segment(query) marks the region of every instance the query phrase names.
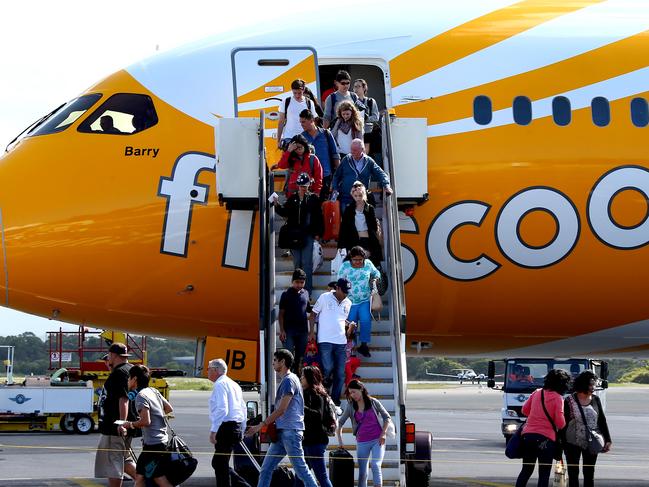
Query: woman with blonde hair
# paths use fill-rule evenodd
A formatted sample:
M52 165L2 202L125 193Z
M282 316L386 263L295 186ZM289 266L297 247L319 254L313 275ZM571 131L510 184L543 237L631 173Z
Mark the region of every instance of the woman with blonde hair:
M364 123L359 111L350 101L344 101L339 104L337 111L337 119L331 131L333 136L336 141L342 159L343 157L351 152L351 144L354 139L363 139L364 129Z

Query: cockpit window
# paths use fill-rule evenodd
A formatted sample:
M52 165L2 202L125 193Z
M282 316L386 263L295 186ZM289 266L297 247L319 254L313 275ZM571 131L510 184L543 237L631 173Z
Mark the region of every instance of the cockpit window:
M27 136L35 136L51 134L63 131L72 124L80 117L100 99L102 95L97 93L82 96L73 100L60 108L49 117L43 123L30 133Z
M114 135L131 135L147 129L157 124L158 120L152 99L148 95L123 93L113 95L99 107L79 125L78 131L85 133L107 134Z

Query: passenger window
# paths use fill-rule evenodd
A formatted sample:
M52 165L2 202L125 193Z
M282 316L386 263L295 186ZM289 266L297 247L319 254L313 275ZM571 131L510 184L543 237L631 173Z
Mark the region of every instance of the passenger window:
M79 132L119 135L131 135L147 129L157 124L158 120L153 102L148 95L123 93L113 95L90 115L86 120L81 123L78 129Z
M492 106L490 98L486 96L477 96L474 100L474 121L480 125L487 125L491 122L492 118Z
M595 97L591 103L591 110L593 123L599 127L603 127L607 126L610 122L610 107L609 103L607 99L603 97Z
M49 117L41 126L36 128L29 136L35 136L51 134L60 132L64 130L72 124L78 119L101 98L102 94L90 94L79 97L73 100L62 107Z
M571 108L570 101L566 97L560 96L554 98L552 102L552 106L553 118L555 123L560 126L567 126L571 121Z
M635 126L640 128L645 127L649 124L649 108L647 100L643 98L635 98L631 100L631 115L632 121Z
M515 123L519 125L527 125L531 122L532 118L532 108L530 99L524 96L519 96L514 99L513 104L513 115Z

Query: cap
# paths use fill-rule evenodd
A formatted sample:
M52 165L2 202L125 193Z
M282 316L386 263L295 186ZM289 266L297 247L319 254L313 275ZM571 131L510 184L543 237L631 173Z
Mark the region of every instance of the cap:
M130 355L127 350L127 348L125 344L116 342L111 345L108 350L108 353L113 353L120 356L125 357L129 357Z
M104 354L101 358L101 360L105 360L104 361L108 359L109 358L109 354L108 353Z
M298 176L296 180L296 184L299 186L309 186L311 183L311 178L308 173L304 172L303 172L298 175Z
M336 281L336 286L340 288L343 293L348 294L351 289L351 283L348 279L344 278L341 278Z

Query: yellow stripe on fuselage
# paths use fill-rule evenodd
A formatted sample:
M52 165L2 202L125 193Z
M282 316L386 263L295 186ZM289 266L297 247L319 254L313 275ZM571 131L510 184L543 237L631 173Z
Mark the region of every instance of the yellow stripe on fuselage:
M311 55L274 79L266 82L261 86L253 90L238 97L237 101L239 104L263 100L274 95L265 91L265 87L268 85L282 86L286 87L286 91L290 90L291 82L296 79L302 79L308 84L315 81L314 57Z
M533 101L585 86L631 72L649 65L649 51L645 48L649 42L649 31L624 39L558 63L514 76L450 94L441 97L400 106L395 109L399 117L427 117L429 125L472 117L473 98L480 95L487 95L491 100L494 111L512 106L513 98L520 95L528 97Z
M400 85L504 40L552 19L597 3L603 0L578 0L559 5L555 2L544 0L524 0L518 3L475 19L441 34L403 53L390 61L390 69L392 86L396 87Z

